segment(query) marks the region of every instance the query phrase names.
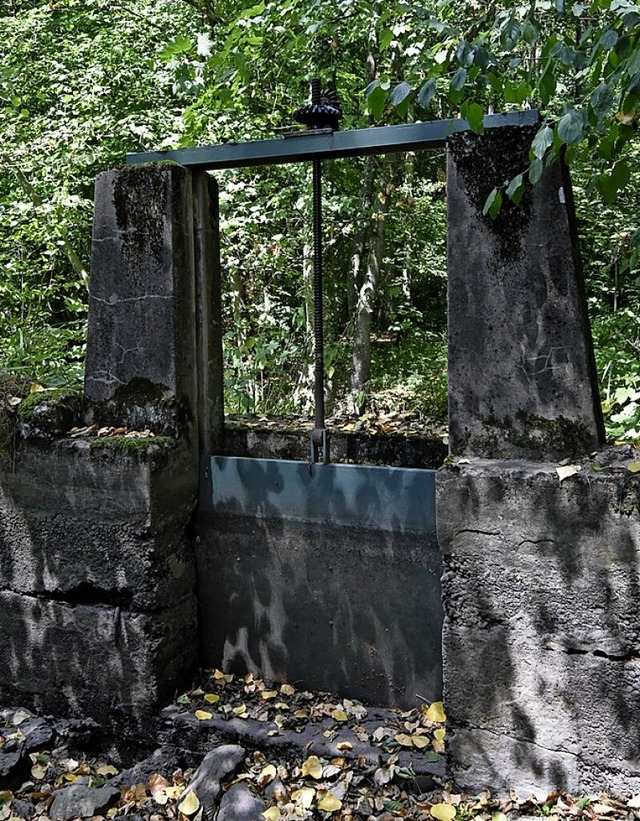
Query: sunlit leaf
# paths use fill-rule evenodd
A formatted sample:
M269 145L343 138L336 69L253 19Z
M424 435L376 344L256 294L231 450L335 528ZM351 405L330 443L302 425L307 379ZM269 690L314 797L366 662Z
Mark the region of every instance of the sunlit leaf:
M195 814L200 807L200 802L196 793L191 789L185 796L178 806L179 811L185 815L189 816Z
M203 721L211 719L214 716L211 712L203 710L195 710L195 716L198 720Z
M317 806L320 810L331 813L339 810L342 806L342 802L332 792L328 792L317 801Z
M456 815L456 808L450 804L438 803L432 806L430 810L431 815L439 821L452 821Z
M556 469L560 483L566 479L579 473L583 468L579 465L572 464L574 465L557 466Z
M210 704L214 704L220 701L220 695L212 693L208 693L204 695L204 701L205 701Z
M262 816L268 821L277 821L282 817L279 809L277 806L273 806L262 812Z
M280 692L284 695L290 696L294 695L296 691L294 686L290 684L286 683L281 685Z
M297 790L296 790L291 793L291 798L295 803L300 804L303 808L308 810L312 804L316 794L316 790L311 787L303 787Z
M332 711L331 716L335 721L340 722L345 722L349 719L347 713L339 709L335 709L337 710Z
M443 702L437 701L431 704L426 711L425 716L429 721L441 723L446 721L446 714L445 714Z
M322 764L317 756L310 756L302 765L301 770L303 775L308 775L317 780L322 778L323 768Z

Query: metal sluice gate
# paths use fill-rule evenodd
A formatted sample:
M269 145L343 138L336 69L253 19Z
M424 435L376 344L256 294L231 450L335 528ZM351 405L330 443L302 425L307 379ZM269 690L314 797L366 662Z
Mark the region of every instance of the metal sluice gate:
M308 128L285 134L285 138L131 154L125 158L129 165L169 160L198 171L207 171L311 161L313 165L314 308L314 426L310 434L310 463L250 458L212 456L209 471L212 483L214 508L230 512L263 511L259 515L297 518L310 521L334 521L342 524L425 533L435 540L435 471L426 470L330 464L329 441L325 424L324 377L322 250L322 160L442 148L450 135L471 130L466 120L459 118L339 132L338 126L341 115L339 99L334 91L321 89L319 80L311 82L311 104L297 110L293 117ZM484 129L540 124L540 114L534 110L484 116ZM393 513L384 512L387 505Z

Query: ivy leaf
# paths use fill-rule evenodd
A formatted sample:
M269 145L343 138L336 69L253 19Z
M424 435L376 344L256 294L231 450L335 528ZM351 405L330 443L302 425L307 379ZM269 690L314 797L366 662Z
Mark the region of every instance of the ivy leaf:
M487 197L482 211L483 215L489 215L492 220L496 218L501 208L502 202L502 193L496 188L494 188Z
M408 82L402 81L392 91L390 99L391 104L395 107L399 106L407 97L411 91L411 87Z
M461 114L467 121L472 131L478 134L484 134L484 111L482 106L477 103L471 102L465 104L462 108Z
M436 90L436 83L434 79L429 79L424 84L419 91L417 99L418 103L422 108L426 109L435 96Z
M553 144L553 129L547 125L543 125L536 134L532 143L532 150L534 157L541 160L547 151Z
M451 80L450 84L451 88L456 91L460 91L463 87L467 79L468 71L464 68L459 68L454 74Z
M519 41L522 35L522 30L514 17L511 17L505 24L500 34L500 41L503 47L507 51L511 51Z
M590 96L590 103L593 110L600 121L607 115L613 104L614 100L614 95L610 86L606 83L602 82L594 89Z
M561 119L558 124L557 133L562 142L569 144L579 142L582 138L584 134L585 120L583 111L576 109L570 109Z
M529 169L529 180L532 185L535 185L540 179L542 175L543 167L543 163L541 159L535 158L532 162Z
M525 188L523 178L523 174L519 174L511 180L506 190L506 194L515 204L519 204L524 193Z

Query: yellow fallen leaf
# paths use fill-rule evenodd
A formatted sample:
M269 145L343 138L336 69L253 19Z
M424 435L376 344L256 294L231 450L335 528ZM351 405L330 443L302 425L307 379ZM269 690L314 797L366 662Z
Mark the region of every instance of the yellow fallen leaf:
M450 804L438 803L431 807L430 811L431 815L439 821L452 821L456 815L456 808Z
M267 700L275 698L278 694L278 690L265 690L261 692L261 697L263 700Z
M178 810L185 815L189 816L195 814L200 807L200 802L196 793L192 790L190 790L178 806Z
M211 704L215 704L216 703L220 700L220 696L218 694L208 693L204 695L204 699L207 703Z
M338 750L343 751L350 750L354 749L352 743L347 741L342 741L344 742L340 742L336 745Z
M41 384L34 382L32 382L29 389L31 394L32 393L43 392L46 390Z
M269 764L263 768L258 777L258 782L261 787L268 785L272 781L273 781L277 774L276 768L273 764Z
M395 737L395 741L402 746L410 747L414 745L413 744L411 736L403 733L404 734L397 734Z
M559 477L559 481L561 482L570 477L578 473L582 470L582 466L578 465L566 465L564 466L560 466L555 469Z
M336 709L331 713L331 717L338 722L345 722L349 719L347 713L342 710Z
M636 473L640 472L640 461L637 461L632 463L627 466L627 470L632 473Z
M286 683L281 685L280 692L285 695L291 696L295 694L295 688L290 684Z
M107 778L118 774L118 770L112 765L104 765L96 768L96 773L101 776Z
M262 816L268 821L277 821L282 817L279 809L277 806L273 806L262 812Z
M320 810L332 813L342 808L342 802L333 793L327 792L324 796L317 801L317 806Z
M432 703L426 711L425 715L428 721L441 723L446 721L446 715L444 711L444 707L442 701L437 701Z
M445 738L446 734L446 730L443 728L439 728L434 731L434 736L435 740L439 742L443 742Z
M413 746L419 749L422 749L426 747L431 743L428 737L421 735L412 735L411 739Z
M317 780L322 777L323 767L318 757L316 756L310 756L302 765L301 770L303 775L308 775Z
M296 804L300 804L306 811L310 808L313 802L316 792L314 788L308 787L304 787L291 792L291 798Z
M165 793L170 800L175 800L179 798L183 794L184 790L184 785L176 785L170 786L164 788Z
M195 710L195 716L197 719L202 721L210 719L213 717L213 713L203 710Z
M233 713L239 716L240 716L247 712L246 704L242 704L237 707L233 708Z

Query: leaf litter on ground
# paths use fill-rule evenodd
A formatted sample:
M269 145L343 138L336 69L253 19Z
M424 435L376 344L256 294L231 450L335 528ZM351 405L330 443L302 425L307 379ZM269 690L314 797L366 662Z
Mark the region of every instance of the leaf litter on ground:
M297 753L288 748L249 751L240 770L222 785L225 790L241 781L266 802L265 821L303 821L307 819L330 819L334 821L389 821L395 817L417 821L511 821L522 816L544 816L557 819L583 819L587 821L640 819L640 796L615 797L602 793L578 797L561 792L523 797L512 791L509 795L493 796L488 791L474 796L458 792L450 782L424 792L411 767L402 766L398 754L408 747L432 760L444 751L446 714L442 702L422 703L412 710L385 710L388 721L373 728L367 717L370 709L358 701L298 688L292 683L271 684L251 674L240 676L213 669L194 688L177 697L172 709L194 715L198 721L206 721L215 714L225 720L252 720L267 723L275 735L287 730L300 733L311 724L329 724L323 735L334 736L347 725L359 740L375 745L381 751L376 762L353 752L353 744L345 740L337 745L340 754L328 756ZM32 819L46 819L54 791L77 782L98 788L119 773L110 761L68 755L64 749L31 754L31 778L14 792L0 789L0 821L15 821L26 805ZM122 785L119 798L104 816L94 816L94 821L135 815L153 820L197 821L202 813L198 797L187 789L195 771L178 769L171 773L154 773L147 782ZM24 716L17 712L5 728L0 725L0 748L19 733Z

